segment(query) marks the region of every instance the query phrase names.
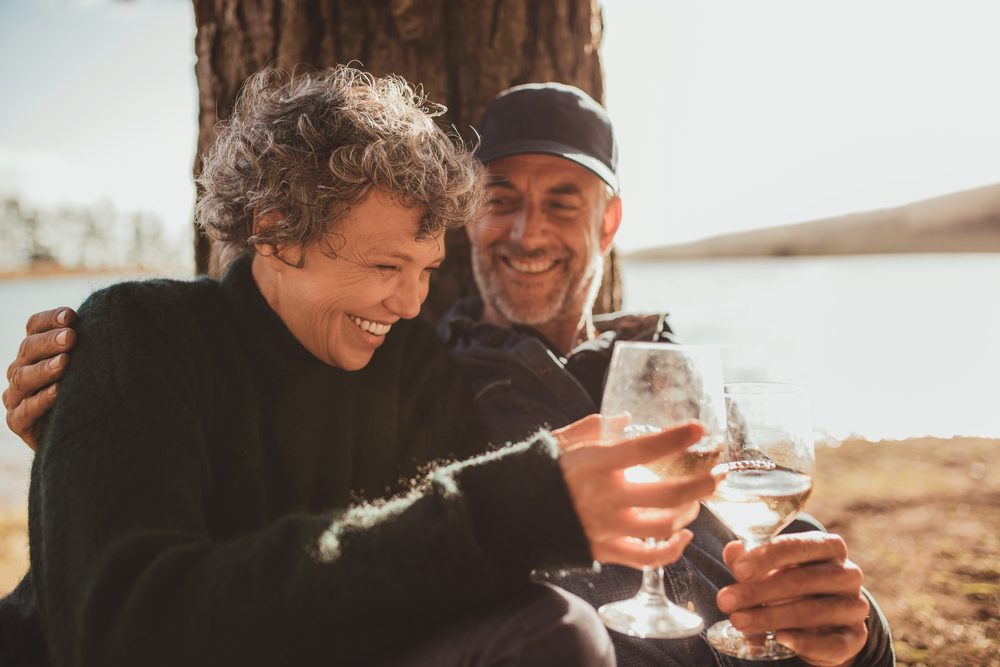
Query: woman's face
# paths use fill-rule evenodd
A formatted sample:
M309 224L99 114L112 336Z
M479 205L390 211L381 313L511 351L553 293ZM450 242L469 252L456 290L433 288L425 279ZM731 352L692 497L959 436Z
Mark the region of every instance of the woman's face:
M298 341L316 357L329 365L347 370L357 370L366 366L395 321L416 317L427 294L430 274L444 260L444 243L440 238L416 240L422 209L404 207L394 199L376 192L361 204L354 206L322 242L312 243L301 250L294 248L281 249L282 256L293 264L301 252L305 261L302 268L293 268L277 257L259 254L254 257L253 276L266 300Z

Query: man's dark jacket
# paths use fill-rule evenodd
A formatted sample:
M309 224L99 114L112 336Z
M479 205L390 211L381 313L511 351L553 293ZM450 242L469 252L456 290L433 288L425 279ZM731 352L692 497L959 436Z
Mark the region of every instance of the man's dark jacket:
M457 301L438 329L458 364L480 415L494 442L517 441L543 425L557 428L598 411L614 342L621 340L674 342L665 315L635 315L613 314L594 319L599 335L577 347L563 358L548 341L527 326L501 327L480 321L484 304L476 297ZM727 617L715 605L717 590L735 582L722 557L723 546L736 538L710 511L703 509L690 527L695 537L680 560L664 569L664 585L671 599L691 606L706 620L706 627ZM751 667L762 663L737 660L713 651L702 635L684 640L639 639L612 632L620 667L642 666L685 667L708 665ZM598 570L548 571L538 576L577 595L596 606L631 597L639 589L641 575L637 570L606 564ZM886 667L895 663L887 621L872 597L868 595L872 607L868 623L869 639L853 667ZM803 515L784 531L799 532L823 528L809 516ZM796 659L777 664L802 665Z

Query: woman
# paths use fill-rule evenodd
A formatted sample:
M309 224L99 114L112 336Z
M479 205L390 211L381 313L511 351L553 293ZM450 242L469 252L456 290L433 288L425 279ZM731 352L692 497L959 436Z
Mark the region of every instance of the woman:
M485 454L478 430L434 333L416 320L432 272L443 259L442 231L476 216L482 201L480 170L462 145L432 124L425 103L402 81L340 68L293 79L271 69L251 78L203 169L197 219L219 244L228 269L222 281L126 283L97 293L81 308L77 348L33 466L29 521L32 573L43 629L55 665L368 664L420 656L432 665L447 651L460 620L493 610L512 616L539 599L528 579L531 569L580 566L618 549L627 535L673 539L641 556L651 564L675 558L690 536L674 531L685 512L635 513L633 506L678 506L710 492L714 482L706 474L683 485L628 485L621 469L684 448L700 436L696 425L610 447L596 445L599 424L591 420ZM604 664L614 658L591 618L574 617L577 632L533 645L530 628L510 629L524 651L551 663L551 645L563 645L566 662ZM421 482L408 482L423 466L444 459L465 461L431 468Z

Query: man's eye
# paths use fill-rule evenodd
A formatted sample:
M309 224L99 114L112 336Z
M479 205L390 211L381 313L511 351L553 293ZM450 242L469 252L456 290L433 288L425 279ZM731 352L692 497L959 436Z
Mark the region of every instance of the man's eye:
M389 272L395 272L399 270L399 267L394 265L388 265L380 264L374 267L380 271Z
M568 212L577 210L578 207L574 204L563 202L557 201L553 201L549 203L549 208L559 211L564 211Z

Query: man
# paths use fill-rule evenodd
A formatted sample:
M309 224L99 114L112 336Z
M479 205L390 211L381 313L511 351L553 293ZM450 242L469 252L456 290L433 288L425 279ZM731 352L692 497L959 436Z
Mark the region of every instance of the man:
M440 329L471 385L479 413L496 441L517 440L544 424L559 426L596 411L613 342L618 339L666 340L670 332L663 316L594 318L592 306L603 263L622 218L615 141L605 110L578 89L557 84L533 84L508 90L489 105L478 128L483 139L478 156L488 169L490 212L468 227L476 280L483 298L458 302ZM738 626L751 632L777 628L780 640L798 651L808 665L885 665L893 662L887 627L876 606L870 609L860 587L861 571L848 561L841 538L812 530L813 525L802 521L792 528L806 533L784 535L771 546L746 554L728 531L706 511L691 526L696 536L681 560L666 570L667 589L682 602L691 601L710 624L738 610ZM29 325L30 336L11 370L19 373L22 387L41 387L55 379L68 362L65 352L72 342L72 311L63 309L36 316ZM673 665L742 664L712 652L701 637L680 641L634 639L614 634L619 663ZM550 574L547 578L596 604L630 596L638 587L638 572L608 565L599 573ZM24 398L26 391L7 394L8 423L28 441L38 437L32 425L54 400L54 388Z
M663 316L594 318L592 308L604 262L622 218L614 134L605 110L581 90L558 84L528 84L504 92L488 105L478 128L482 141L477 155L487 168L490 210L468 228L474 272L482 298L459 301L439 328L471 383L479 412L496 440L516 440L542 424L561 425L598 410L604 375L615 339L664 340L670 332ZM710 513L703 511L691 528L696 536L681 560L666 569L667 587L683 602L690 601L709 623L731 616L738 628L755 633L777 628L779 640L796 650L807 665L886 665L894 662L886 621L861 589L862 571L846 559L846 548L840 537L815 530L813 522L799 521L772 544L748 553ZM701 637L683 641L634 639L612 632L620 664L735 664L733 659L713 653ZM639 572L608 565L599 573L552 574L548 578L597 605L630 596L639 587Z

